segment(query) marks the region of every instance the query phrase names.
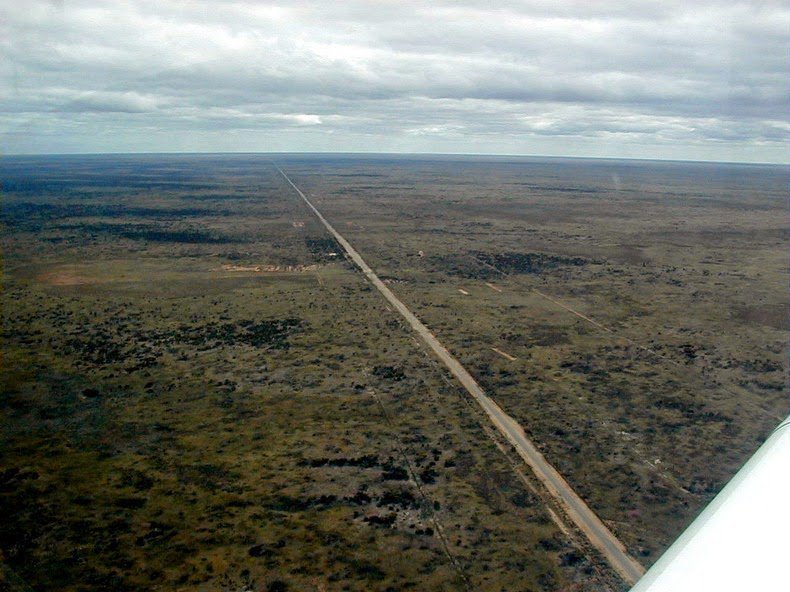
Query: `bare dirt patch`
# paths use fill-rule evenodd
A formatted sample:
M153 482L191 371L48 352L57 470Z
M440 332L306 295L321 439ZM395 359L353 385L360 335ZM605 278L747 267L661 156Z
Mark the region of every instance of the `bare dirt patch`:
M517 358L497 348L491 347L490 349L494 352L505 358L510 361L515 361Z
M71 272L63 271L52 271L36 276L39 282L55 286L74 286L90 284L98 282L96 278L88 277Z
M245 266L225 264L214 271L260 273L289 272L303 272L316 271L319 265L267 265Z

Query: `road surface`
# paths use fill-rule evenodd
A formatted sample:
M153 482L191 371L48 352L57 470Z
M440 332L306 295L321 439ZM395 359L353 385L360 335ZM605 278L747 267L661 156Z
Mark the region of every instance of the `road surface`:
M276 168L312 211L367 278L403 317L440 359L454 376L477 402L500 432L512 445L568 516L627 583L632 586L646 570L628 554L624 546L536 448L519 424L501 409L495 401L488 397L471 375L451 353L443 346L422 322L410 311L378 277L346 239L340 235L282 170L275 164Z

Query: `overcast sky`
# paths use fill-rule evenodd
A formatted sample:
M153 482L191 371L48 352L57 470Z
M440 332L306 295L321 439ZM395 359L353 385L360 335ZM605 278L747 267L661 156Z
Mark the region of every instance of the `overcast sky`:
M0 149L4 153L187 151L355 151L534 154L777 162L788 162L788 69L790 14L787 2L628 1L440 2L247 2L226 0L84 1L0 0Z

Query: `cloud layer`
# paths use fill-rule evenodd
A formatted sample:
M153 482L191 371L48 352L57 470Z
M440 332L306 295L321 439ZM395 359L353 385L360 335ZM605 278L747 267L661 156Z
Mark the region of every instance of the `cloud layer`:
M77 1L51 2L0 0L0 133L4 152L189 151L419 151L587 155L787 162L788 121L788 37L790 14L785 2L586 2L564 1L500 2L492 10L489 2L296 2L271 4L249 1Z

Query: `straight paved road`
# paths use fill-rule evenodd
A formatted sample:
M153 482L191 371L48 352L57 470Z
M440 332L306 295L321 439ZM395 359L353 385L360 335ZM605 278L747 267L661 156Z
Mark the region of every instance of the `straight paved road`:
M419 335L483 409L495 426L512 445L553 497L560 503L567 515L587 537L629 585L633 585L646 570L628 554L624 546L603 523L537 449L527 436L521 426L500 408L497 403L487 396L479 385L464 367L436 338L420 320L410 311L378 277L346 239L340 235L282 170L275 164L276 168L299 195L369 280Z

